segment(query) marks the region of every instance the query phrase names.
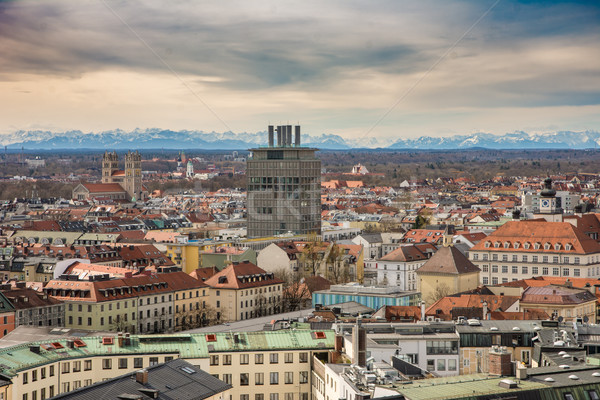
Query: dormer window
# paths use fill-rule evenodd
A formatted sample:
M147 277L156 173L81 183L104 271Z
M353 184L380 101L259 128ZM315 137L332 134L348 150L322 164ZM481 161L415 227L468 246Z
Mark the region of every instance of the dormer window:
M524 247L525 249L529 249L531 245L529 244L531 243L528 242L524 243Z
M507 249L510 247L510 242L504 242L504 248Z
M572 249L572 245L569 243L568 242L565 246L565 250L570 251Z
M519 242L515 242L514 244L514 248L517 249L520 247L520 243Z
M534 249L536 250L540 249L540 245L541 246L539 242L536 242L534 245Z
M500 247L500 243L499 242L495 242L494 245L495 248L499 248Z
M546 250L550 250L551 246L551 244L549 243L545 243L544 245L544 249Z
M554 246L554 250L558 251L559 250L561 249L561 245L560 243L556 243Z

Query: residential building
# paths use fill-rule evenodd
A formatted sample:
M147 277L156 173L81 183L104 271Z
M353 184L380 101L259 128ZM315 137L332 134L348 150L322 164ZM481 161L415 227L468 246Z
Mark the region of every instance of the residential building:
M276 314L282 311L281 301L283 281L275 277L273 273L268 272L249 262L234 263L206 280L205 283L210 287L212 307L216 310L218 321L237 321L262 316Z
M268 129L269 140L268 147L251 149L252 156L248 158L246 173L248 183L247 190L247 234L248 238L271 236L291 232L295 234L321 234L321 189L320 185L321 161L314 156L317 149L300 146L300 126L295 126L295 139L292 143L292 125L277 126L277 146L274 141L275 127L270 125Z
M377 277L377 283L384 286L394 286L406 291L413 290L417 290L418 284L416 270L422 266L437 250L436 246L430 243L416 243L414 244L402 244L397 248L388 254L373 261L367 262L367 269L376 273Z
M397 287L373 287L363 286L356 283L332 285L328 290L322 290L313 292L312 305L314 307L318 305L327 306L353 301L373 309L378 309L384 305L401 306L415 306L419 304L421 300L420 292L412 291L403 291Z
M530 287L524 290L521 296L520 303L521 309L525 311L532 309L543 310L555 319L559 318L567 322L572 322L578 320L593 323L597 323L596 314L597 297L585 288L579 288L557 285L551 285L542 287Z
M10 285L0 285L0 289L15 310L14 325L16 327L23 325L42 326L63 326L65 322L65 305L60 301L47 295L46 293L40 293L33 289L25 288L24 282L19 282L15 288Z
M7 334L15 329L15 308L7 298L0 292L0 338L6 336ZM1 388L0 391L1 394Z
M148 335L138 336L127 334L117 336L93 337L70 339L51 337L28 345L21 345L0 349L0 357L3 361L3 376L8 380L5 399L14 400L48 398L90 385L177 359L182 359L219 379L232 387L226 399L280 399L309 400L311 388L311 361L316 355L319 359L328 360L328 354L334 347L334 331L286 330L283 331L172 335ZM174 380L169 386L175 387L180 380ZM128 379L134 380L131 374Z

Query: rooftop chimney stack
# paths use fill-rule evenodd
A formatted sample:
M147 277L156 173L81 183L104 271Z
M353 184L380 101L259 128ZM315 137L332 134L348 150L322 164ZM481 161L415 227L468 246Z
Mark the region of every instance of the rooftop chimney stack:
M286 131L287 135L286 143L288 147L292 145L292 125L287 125Z
M269 125L268 128L268 139L269 147L274 147L274 127L273 125Z
M278 147L282 147L283 145L283 135L282 126L277 126L277 145Z
M141 369L143 370L138 370L136 373L136 379L137 383L144 385L146 385L148 382L148 371L145 369Z
M300 125L296 125L295 128L295 146L298 147L299 147L301 143L300 138Z

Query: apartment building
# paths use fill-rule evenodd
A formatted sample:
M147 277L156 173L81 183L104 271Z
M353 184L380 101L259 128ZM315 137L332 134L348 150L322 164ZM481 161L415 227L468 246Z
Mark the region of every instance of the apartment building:
M242 263L233 263L204 282L210 287L211 306L215 308L217 313L217 320L226 321L235 321L279 313L282 309L281 302L283 281L275 277L273 273L267 272L252 263L246 262Z
M366 262L367 270L376 274L377 283L380 285L398 287L405 291L412 290L417 290L418 282L416 272L438 249L431 243L419 243L417 244L403 244L388 254L375 260Z
M175 330L175 306L190 308L207 301L208 292L205 285L182 272L171 272L162 274L141 275L122 279L109 279L107 275L93 275L87 280L81 280L76 276L66 276L62 279L52 280L44 289L45 293L65 303L65 327L89 330L108 330L142 333L171 332Z
M471 248L469 255L471 261L481 269L480 283L486 285L504 283L537 276L570 277L585 277L596 278L600 277L600 245L596 228L586 231L586 219L574 218L572 222L549 222L541 220L509 221Z
M46 399L76 389L162 363L180 358L233 386L230 392L231 399L308 400L311 386L311 360L315 356L327 361L329 351L334 348L334 331L288 330L289 331L171 335L150 335L138 336L126 334L116 337L96 337L73 339L47 339L26 346L22 345L1 349L3 374L8 382L5 392L5 399L23 400Z

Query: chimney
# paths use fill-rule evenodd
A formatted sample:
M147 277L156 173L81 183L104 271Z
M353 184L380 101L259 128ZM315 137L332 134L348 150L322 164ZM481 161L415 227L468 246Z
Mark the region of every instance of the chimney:
M296 125L295 128L295 146L298 147L299 147L301 143L300 134L300 125Z
M269 125L268 128L268 143L269 147L274 147L274 127L273 125Z
M123 333L122 332L118 332L117 338L118 344L119 347L123 347L124 341Z
M494 346L489 353L489 375L506 376L512 376L513 372L513 364L511 360L511 353L507 351L506 347L502 347Z
M352 330L352 346L353 348L352 363L358 366L362 367L366 367L366 330L362 327L358 318L357 319L356 324Z
M293 145L292 144L292 125L287 125L286 130L287 137L286 140L286 144L289 146Z
M136 382L140 384L145 385L148 383L148 371L145 369L143 369L136 372Z
M486 301L484 301L482 305L483 310L482 313L483 314L482 317L483 320L487 320L488 318L488 305Z
M426 313L425 302L423 301L422 300L420 304L421 308L421 321L425 321L426 319Z
M277 145L278 147L282 147L283 145L283 135L282 126L277 126Z
M339 334L335 336L335 351L341 353L343 348L344 339L342 334Z

